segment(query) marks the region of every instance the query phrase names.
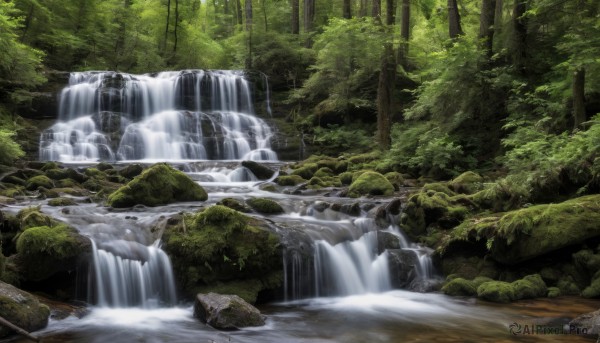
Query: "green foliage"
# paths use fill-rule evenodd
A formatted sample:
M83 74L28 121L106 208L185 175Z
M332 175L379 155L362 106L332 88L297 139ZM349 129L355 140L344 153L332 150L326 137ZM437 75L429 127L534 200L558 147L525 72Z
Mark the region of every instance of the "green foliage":
M4 129L0 128L0 164L5 165L10 165L16 160L24 156L25 154L20 145L13 140L15 133Z
M314 129L313 143L320 152L329 155L335 155L339 152L365 152L374 148L374 141L372 136L368 131L364 129L364 125L349 125L340 126L338 125L329 125L325 128L317 126Z

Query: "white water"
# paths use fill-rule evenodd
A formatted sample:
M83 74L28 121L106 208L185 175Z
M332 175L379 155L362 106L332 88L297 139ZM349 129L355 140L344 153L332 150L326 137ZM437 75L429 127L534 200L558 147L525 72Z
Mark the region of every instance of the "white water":
M88 72L72 73L67 87L60 94L59 121L41 134L39 150L40 159L68 162L78 161L123 160L277 160L277 154L271 150L270 141L273 133L268 125L261 119L255 116L251 84L241 71L183 71L179 72L162 72L155 75L138 75L110 72ZM266 111L271 111L268 103Z

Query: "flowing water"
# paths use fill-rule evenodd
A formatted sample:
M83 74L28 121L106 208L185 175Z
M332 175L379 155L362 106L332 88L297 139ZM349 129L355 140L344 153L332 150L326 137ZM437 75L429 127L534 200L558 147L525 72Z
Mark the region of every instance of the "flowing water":
M302 193L289 188L280 189L280 194L260 190L262 183L247 169L234 160L245 159L277 160L269 145L270 128L254 115L251 87L241 73L226 71L186 71L161 73L154 75L133 75L104 72L73 73L69 85L61 94L60 121L41 135L40 151L41 159L68 162L106 160L170 160L207 190L210 198L205 202L190 202L150 208L139 206L124 210L115 210L82 201L79 205L65 209L45 206L46 201L33 199L8 208L15 212L24 206L41 205L44 211L76 228L93 242L93 256L86 279L90 313L82 318L51 320L47 328L37 333L46 342L405 342L438 341L445 342L552 341L586 341L585 337L570 335L512 335L508 328L513 323L561 327L575 315L597 309L600 302L568 297L519 302L509 305L497 305L466 298L452 298L436 293L413 292L406 289L425 291L438 280L427 249L410 242L395 224L397 218L386 210L393 199L352 199L335 196L335 192ZM178 302L169 258L160 248L160 237L169 217L183 211L191 212L227 197L244 200L250 197L270 198L281 204L286 213L265 218L280 236L283 247L284 278L279 301L259 306L267 318L266 326L230 332L215 331L193 318L191 304ZM282 163L268 162L276 170Z

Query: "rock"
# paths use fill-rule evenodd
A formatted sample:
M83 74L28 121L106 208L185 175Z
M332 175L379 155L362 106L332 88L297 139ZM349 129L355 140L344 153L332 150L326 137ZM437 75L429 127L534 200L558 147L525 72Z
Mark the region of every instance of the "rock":
M441 290L444 294L452 296L472 296L477 295L477 288L473 282L466 280L462 278L458 277L451 280L443 286Z
M247 206L241 202L233 198L225 198L223 199L216 204L219 205L225 206L234 210L245 213L248 213L252 211L250 207Z
M265 166L254 161L242 161L242 166L250 170L259 180L263 180L270 179L275 173L275 171Z
M352 182L353 173L351 172L344 172L340 174L339 177L340 180L343 185L350 185Z
M546 297L548 293L548 289L545 283L539 274L535 274L526 276L522 279L513 282L512 285L514 289L515 293L515 299L524 299L531 298Z
M330 177L334 175L334 173L332 169L327 167L321 167L315 172L314 177L318 177L322 178L325 177Z
M417 278L418 258L415 252L410 250L396 249L389 249L388 254L390 274L390 279L392 287L397 289L406 288L411 284L411 282Z
M16 200L13 198L12 197L0 196L0 204L12 204L16 203Z
M516 299L515 296L514 287L510 283L499 281L489 281L481 284L477 289L477 297L493 302L504 303L508 303Z
M318 169L318 165L315 163L303 163L302 166L292 171L292 175L297 175L303 178L303 179L310 180Z
M477 192L483 189L483 179L480 175L476 173L471 171L467 171L458 176L448 183L455 192L463 194L472 194Z
M74 206L78 204L71 198L59 197L60 198L55 198L48 201L48 205L51 206L57 206L55 207L62 206Z
M132 179L136 176L140 175L143 171L143 167L139 164L129 164L129 165L119 171L119 174L124 177L128 179Z
M9 284L0 281L0 316L29 332L44 329L47 325L50 314L50 310L46 305L40 304L38 300L32 295L24 291L20 290ZM9 329L0 325L0 338L5 337L13 332Z
M88 238L80 235L77 230L66 225L62 224L54 227L42 226L29 228L22 233L17 240L16 244L16 248L19 259L21 275L25 280L40 281L47 279L53 275L60 272L74 272L77 267L78 258L85 253L91 251L91 244Z
M305 182L307 181L300 176L298 175L288 175L286 176L280 176L275 179L275 181L278 185L283 186L295 186Z
M43 187L49 189L50 189L54 187L53 181L51 179L44 175L40 175L32 177L28 180L26 185L26 189L32 191L38 189L39 187Z
M252 306L236 295L222 295L214 293L198 294L194 306L194 316L203 322L217 329L224 330L231 330L245 327L260 326L265 324L264 319L259 310Z
M561 292L559 288L557 287L549 287L548 290L547 297L550 298L555 298L560 296L561 294Z
M389 172L385 174L384 173L385 178L394 186L395 190L399 190L404 184L404 179L403 177L400 173L396 172Z
M600 335L600 310L596 311L581 315L572 320L569 324L571 329L578 329L577 333L592 335Z
M359 176L355 181L353 181L349 188L349 197L358 197L364 195L370 195L375 196L379 195L388 196L392 195L394 191L394 187L384 176L379 173L371 171L367 171Z
M272 200L263 198L253 198L246 200L246 203L253 209L257 212L264 214L277 214L284 213L283 208L276 202Z
M125 207L131 207L138 204L142 204L148 206L154 206L167 204L180 201L205 201L209 197L204 189L185 174L173 168L167 164L161 163L153 166L146 170L140 175L136 177L130 182L109 195L107 202L109 206L120 208Z

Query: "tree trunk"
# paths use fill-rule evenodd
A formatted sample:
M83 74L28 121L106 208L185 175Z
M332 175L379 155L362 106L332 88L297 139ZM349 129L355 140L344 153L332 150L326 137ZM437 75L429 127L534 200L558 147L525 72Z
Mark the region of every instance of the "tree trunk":
M299 34L300 29L299 28L299 0L291 0L291 17L292 15L291 22L292 26L291 31L292 34Z
M241 0L236 0L236 8L237 20L237 24L241 26L243 23L243 18Z
M351 0L343 0L343 18L347 19L351 19L352 18L351 9L351 4L352 4Z
M35 7L34 3L31 3L28 13L25 19L23 27L23 31L20 40L22 42L24 42L27 33L31 23L34 13Z
M449 35L452 40L457 39L459 36L464 34L461 27L460 16L457 5L457 0L447 0L448 12Z
M394 52L391 34L390 33L389 41L384 44L384 50L381 62L381 70L379 76L377 95L377 140L381 150L385 150L389 149L391 141L391 119L393 112L393 96L396 73L396 57ZM389 26L393 24L394 20L394 0L386 0L386 18L385 22ZM388 27L384 29L389 33L394 32Z
M495 12L496 8L495 0L482 0L482 4L480 17L480 21L479 38L482 42L482 46L485 50L488 57L491 57L493 52L494 20Z
M263 15L264 24L264 28L265 32L268 32L268 21L266 7L266 0L262 0L261 6Z
M513 26L512 49L512 57L513 63L519 71L523 72L525 67L526 55L527 26L527 20L524 15L527 9L527 0L515 0L513 11Z
M386 0L386 22L385 20L386 25L391 26L395 24L395 15L394 0Z
M503 12L504 0L496 0L495 13L493 26L494 24L494 33L496 37L499 37L503 29ZM498 47L496 49L500 50ZM497 42L496 45L498 45Z
M168 0L167 3L167 9L166 26L164 40L164 45L163 49L165 52L167 48L168 36L169 28L170 16L171 0Z
M245 0L245 20L246 18L245 28L247 32L247 36L248 54L245 63L245 69L252 69L252 19L253 15L252 10L252 0Z
M303 14L304 16L303 20L304 24L304 32L308 34L313 30L313 25L315 13L315 0L304 0L304 10ZM312 39L309 37L306 42L306 47L312 47Z
M359 10L358 15L358 17L362 17L360 18L367 16L367 12L368 4L367 0L360 0Z
M573 110L574 128L576 129L581 128L581 124L586 121L585 104L584 90L585 86L585 69L582 67L576 69L573 75L572 91L573 101Z
M379 21L380 23L381 17L381 0L373 0L372 5L372 17L376 19L376 21Z
M177 49L178 40L178 36L179 16L179 0L175 0L175 15L174 34L174 40L173 53L176 53Z
M407 58L408 54L408 44L410 36L410 0L402 0L401 26L401 30L400 35L401 39L398 48L397 63L403 67L406 68L408 64Z

